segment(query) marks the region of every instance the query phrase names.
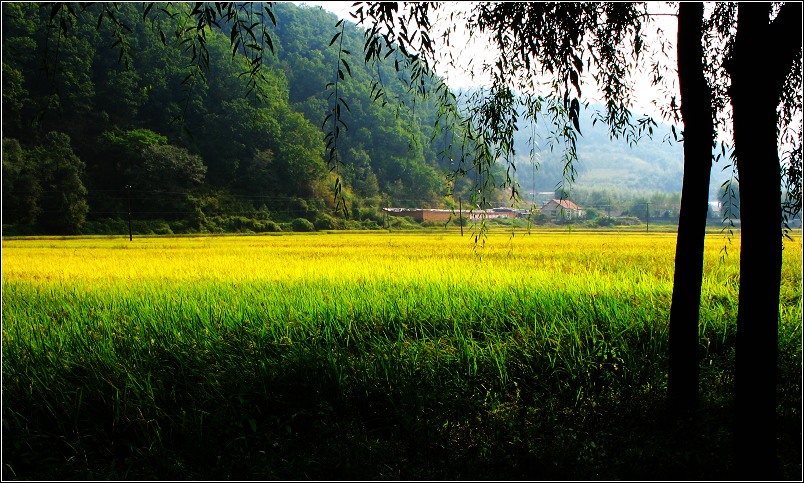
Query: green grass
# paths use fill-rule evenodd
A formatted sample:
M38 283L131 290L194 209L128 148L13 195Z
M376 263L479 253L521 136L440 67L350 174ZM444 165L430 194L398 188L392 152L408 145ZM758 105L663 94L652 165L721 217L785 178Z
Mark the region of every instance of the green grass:
M340 278L300 276L276 280L149 280L115 282L3 280L3 479L494 479L716 479L730 477L730 414L736 292L733 265L709 260L701 313L702 411L696 419L678 421L665 416L668 322L671 291L666 265L649 266L656 253L577 251L569 263L542 252L486 255L498 270L491 274L471 270L447 276L408 267L405 276ZM801 309L800 266L787 262L783 286L779 399L780 459L785 477L796 478L801 473ZM436 260L412 238L388 238L387 234L367 243L368 249L391 240L412 248L400 258ZM325 244L338 238L287 238L286 251L309 253L299 242ZM352 260L336 243L311 256L325 266L326 253L336 251L335 259ZM462 263L480 259L470 251ZM369 256L358 249L355 260ZM526 279L515 271L524 265Z

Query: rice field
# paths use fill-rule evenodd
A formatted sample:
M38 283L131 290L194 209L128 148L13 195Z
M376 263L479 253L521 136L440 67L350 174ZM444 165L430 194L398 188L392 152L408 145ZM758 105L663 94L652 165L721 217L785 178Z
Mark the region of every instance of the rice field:
M667 331L673 278L675 234L574 232L491 234L483 246L457 234L315 234L311 235L40 239L2 240L3 435L4 477L295 478L302 467L309 478L461 477L478 476L493 462L509 461L508 474L521 477L521 458L552 458L558 462L538 474L549 477L559 469L581 478L605 460L616 478L632 454L601 455L600 431L577 433L600 408L642 408L662 398L666 382ZM707 405L729 404L739 273L739 237L708 236L701 310L702 397ZM780 331L782 361L801 361L801 238L785 242ZM800 419L800 365L782 371L780 412ZM557 446L533 435L561 428ZM443 460L420 461L438 454Z

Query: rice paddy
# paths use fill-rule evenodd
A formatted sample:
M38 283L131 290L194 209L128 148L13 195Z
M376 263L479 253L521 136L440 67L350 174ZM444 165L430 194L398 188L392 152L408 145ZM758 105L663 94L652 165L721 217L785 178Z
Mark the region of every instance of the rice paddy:
M4 476L11 478L381 478L570 477L629 477L637 445L649 453L651 443L625 444L626 432L604 435L625 424L612 414L649 411L663 398L666 381L667 335L674 265L675 234L571 232L492 234L482 247L457 234L333 234L167 238L96 238L3 240L2 291ZM703 403L715 411L729 406L739 274L739 236L710 235L707 239L700 330ZM801 291L801 238L785 242L780 329L780 413L800 421ZM644 458L643 478L662 466L646 454ZM701 461L721 455L701 452Z

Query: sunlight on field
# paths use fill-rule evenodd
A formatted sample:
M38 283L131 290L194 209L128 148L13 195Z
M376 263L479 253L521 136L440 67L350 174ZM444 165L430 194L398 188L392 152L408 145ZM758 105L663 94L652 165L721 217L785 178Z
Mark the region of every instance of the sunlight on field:
M459 282L472 280L479 284L510 284L533 278L557 284L591 278L599 283L614 283L626 277L633 282L650 280L656 283L671 283L673 273L675 234L608 234L566 233L491 235L483 247L477 247L470 236L373 234L328 234L304 236L238 236L224 237L113 239L108 238L24 240L3 240L3 281L126 283L146 281L287 281L300 280L363 281L374 280ZM707 242L706 271L732 274L739 261L739 238L729 243L721 236L713 236ZM728 256L721 260L723 246L729 246Z
M119 324L121 310L145 322L181 326L194 320L228 324L243 320L259 320L272 330L285 330L288 325L300 324L313 332L323 322L340 325L356 319L382 325L396 319L477 321L496 324L515 319L519 322L586 324L605 319L629 328L635 324L650 324L660 331L666 330L672 292L675 234L551 232L547 233L491 235L480 248L470 236L372 233L265 236L226 236L125 239L99 238L3 240L3 316L10 325L74 319L81 322L102 316L112 325ZM715 325L726 335L736 316L739 274L739 240L710 235L707 240L701 307L701 331ZM801 313L801 248L799 238L786 242L781 299L782 323L799 333Z

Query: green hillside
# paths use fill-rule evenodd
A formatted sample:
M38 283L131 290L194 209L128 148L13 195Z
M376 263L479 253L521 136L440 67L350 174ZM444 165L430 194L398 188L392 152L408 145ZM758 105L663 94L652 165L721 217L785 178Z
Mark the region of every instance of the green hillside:
M375 227L382 219L379 209L384 206L444 206L449 163L438 154L442 147L428 143L436 113L432 105L414 101L396 79L393 56L380 65L365 66L362 61L363 32L350 23L345 30L342 49L357 53L349 58L351 75L339 81L339 93L350 109L342 115L347 127L338 140L339 163L327 163L324 140L328 127L323 122L334 102L326 85L337 79L338 46L330 46L337 18L317 7L302 7L282 2L271 7L276 23L271 33L274 54L264 53L265 67L257 85L265 98L259 103L249 86L248 61L239 54L233 56L227 25L204 32L209 69L200 69L188 46L172 36L175 23L168 15L187 15L190 4L166 5L148 16L139 3L123 3L113 6L117 24L102 18L99 4L72 4L51 20L52 6L34 3L3 3L3 233L73 233L121 230L130 213L137 231L272 231L301 218L321 227ZM384 78L388 97L400 100L387 105L374 101L373 84ZM337 182L351 219L346 221L344 210L335 208ZM456 196L469 189L469 180L456 186Z

